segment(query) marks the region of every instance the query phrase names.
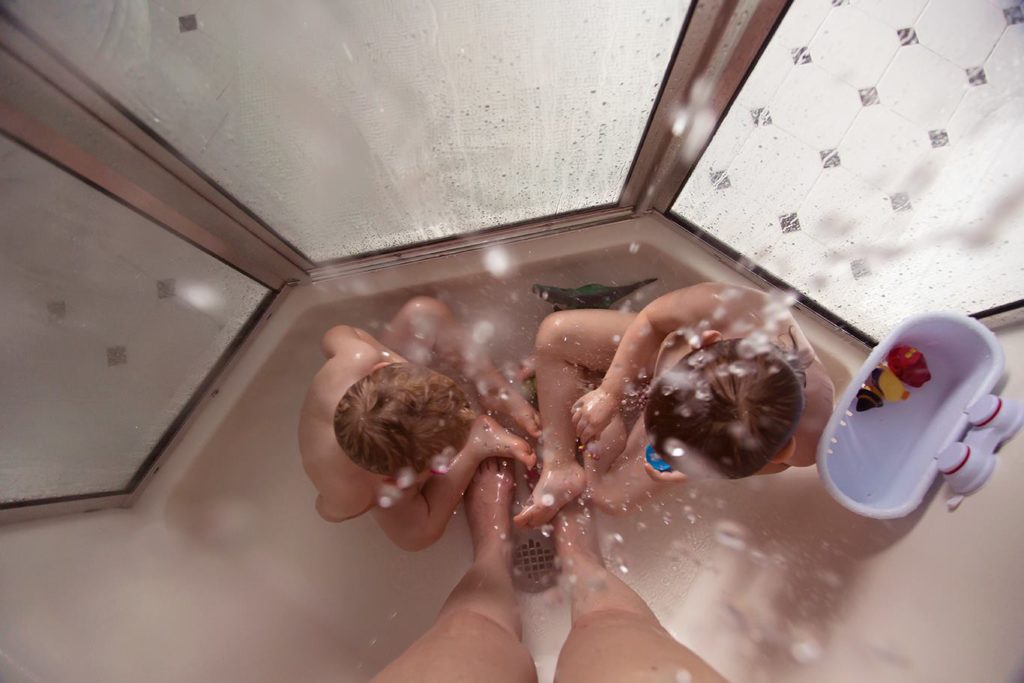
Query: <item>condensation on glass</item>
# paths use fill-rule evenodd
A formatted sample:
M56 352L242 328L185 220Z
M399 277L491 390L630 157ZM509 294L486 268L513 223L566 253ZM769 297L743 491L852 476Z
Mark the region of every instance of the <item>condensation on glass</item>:
M795 0L672 209L869 334L880 337L905 316L938 308L976 312L1020 299L1024 286L1020 257L1024 245L1024 166L1019 161L1024 155L1024 16L1016 3L985 0L902 0L839 2Z
M363 253L617 201L676 43L689 3L685 0L564 0L549 2L363 0L358 2L221 0L187 12L176 2L125 3L99 0L71 5L57 0L24 0L11 4L16 15L184 155L314 261Z
M269 290L181 240L27 150L0 137L0 313L8 323L3 327L0 363L0 504L123 491L163 434Z

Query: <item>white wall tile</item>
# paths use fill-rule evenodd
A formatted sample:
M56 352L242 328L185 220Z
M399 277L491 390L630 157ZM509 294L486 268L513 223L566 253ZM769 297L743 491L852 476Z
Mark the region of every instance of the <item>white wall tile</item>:
M747 201L758 206L760 211L771 221L777 221L778 216L797 211L804 198L821 170L819 152L775 125L760 128L751 133L746 143L729 168L729 174L733 188Z
M1024 23L1008 26L997 42L991 54L984 64L988 84L995 90L1007 95L1024 95Z
M749 108L754 108L764 106L771 101L774 96L794 65L789 48L784 47L780 42L772 41L765 49L737 97L737 102L742 103Z
M853 6L886 23L894 29L898 29L912 26L928 3L928 0L851 0Z
M806 0L802 2L795 2L791 4L777 30L772 40L787 50L809 45L818 29L832 8L831 0Z
M825 244L852 244L873 241L884 235L893 213L886 193L877 187L866 182L854 173L841 165L837 167L826 169L820 174L800 208L803 230L809 235Z
M920 44L900 48L878 86L882 106L888 107L927 130L945 127L964 93L969 87L964 70Z
M926 129L911 122L882 106L871 106L861 110L839 148L839 153L844 167L887 193L903 191L920 156L930 149Z
M915 25L921 43L934 50L963 68L978 66L985 61L1006 25L1002 11L988 2L969 0L931 0Z
M850 5L844 5L834 9L825 20L809 47L815 64L857 89L876 85L900 45L896 31L890 26Z
M862 106L859 96L854 88L831 75L815 63L795 66L780 88L770 106L773 122L817 150L836 147Z

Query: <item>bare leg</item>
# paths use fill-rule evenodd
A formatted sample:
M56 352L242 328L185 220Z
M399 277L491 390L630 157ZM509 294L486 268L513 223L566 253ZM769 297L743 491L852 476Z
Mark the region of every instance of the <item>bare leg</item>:
M635 315L616 311L587 310L561 312L550 315L542 323L537 333L535 362L542 429L541 457L544 465L541 478L534 489L532 502L516 518L516 524L536 526L550 521L562 505L580 495L584 489L586 476L576 460L576 434L571 420L570 407L581 395L581 368L604 371L609 366L621 337Z
M466 492L465 502L474 548L474 563L451 593L430 630L372 680L376 683L404 683L408 681L447 683L486 681L490 683L528 683L536 681L536 671L531 656L520 641L521 622L510 570L510 531L509 508L514 479L507 461L491 458L484 461Z
M717 683L725 681L718 673L691 651L671 637L641 598L620 580L604 568L600 556L590 512L581 506L571 505L564 509L556 525L556 537L564 571L573 576L572 601L573 627L560 654L555 675L556 683L594 683L626 681L645 683L674 683L679 680L691 680L697 683Z

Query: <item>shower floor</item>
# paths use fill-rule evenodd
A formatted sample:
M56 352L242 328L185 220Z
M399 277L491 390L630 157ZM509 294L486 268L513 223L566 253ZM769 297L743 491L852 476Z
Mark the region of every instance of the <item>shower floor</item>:
M437 545L412 555L389 544L368 516L338 525L323 522L313 509L315 493L301 469L296 442L298 410L310 379L322 363L317 341L326 329L342 322L375 330L412 294L428 293L445 299L465 321L487 320L495 326L494 363L514 362L530 351L534 330L551 308L529 292L534 282L564 286L660 278L631 299L636 308L665 291L704 280L745 281L660 217L647 217L504 246L511 268L499 282L484 269L481 250L293 289L257 334L133 507L15 525L0 529L0 673L5 681L310 681L366 681L428 628L448 593L469 565L471 546L461 509ZM972 600L951 601L928 620L913 601L885 620L892 576L926 575L927 558L939 552L942 526L911 520L881 523L856 517L831 500L811 468L739 482L707 482L681 488L676 496L629 519L599 519L602 539L619 532L626 540L614 553L626 569L622 578L646 599L669 630L735 681L896 680L946 678L961 658L935 644L957 640L941 623L971 610ZM559 590L522 597L525 641L536 657L541 681L548 681L569 626L568 603ZM816 320L801 321L840 388L866 354ZM1009 642L1023 620L1009 606L984 637ZM893 568L884 561L919 537L918 548ZM1009 671L1006 655L988 659L994 673Z

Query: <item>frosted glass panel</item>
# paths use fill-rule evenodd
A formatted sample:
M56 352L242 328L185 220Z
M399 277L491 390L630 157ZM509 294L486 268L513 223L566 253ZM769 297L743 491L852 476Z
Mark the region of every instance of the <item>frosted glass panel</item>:
M68 3L58 0L23 0L12 5L16 14L193 162L315 261L397 246L501 224L617 202L688 8L688 0L432 0L364 0L351 2L251 0L121 2L114 0Z
M4 321L0 335L0 503L120 490L126 487L157 441L265 295L266 289L33 154L0 137L0 315Z
M795 0L672 209L873 336L881 336L906 315L943 308L972 313L1020 299L1024 286L1020 257L1024 247L1024 77L1024 15L1019 3L982 0L904 0L833 2L826 0Z

